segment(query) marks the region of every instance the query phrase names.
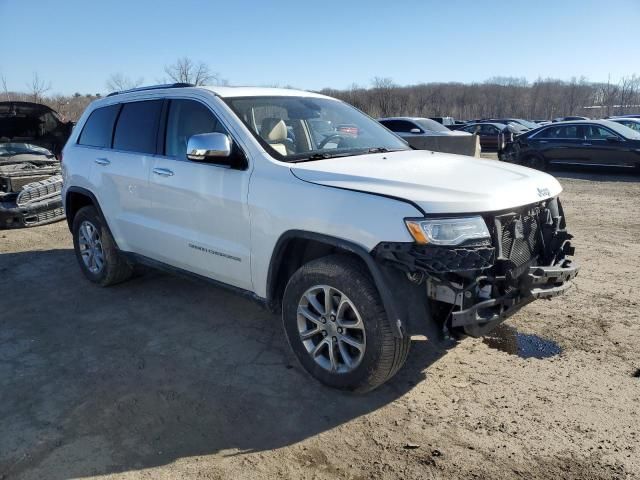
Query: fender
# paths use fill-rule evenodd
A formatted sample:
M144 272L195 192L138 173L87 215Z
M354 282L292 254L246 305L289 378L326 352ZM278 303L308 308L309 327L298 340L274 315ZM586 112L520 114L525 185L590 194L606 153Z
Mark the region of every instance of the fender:
M272 306L275 302L275 294L278 269L285 253L285 246L290 239L305 239L312 240L336 247L356 255L363 260L371 275L380 296L394 334L398 339L406 335L404 326L397 303L391 292L389 280L378 264L369 252L356 243L340 238L303 230L288 230L281 235L277 242L272 255L267 276L267 304Z

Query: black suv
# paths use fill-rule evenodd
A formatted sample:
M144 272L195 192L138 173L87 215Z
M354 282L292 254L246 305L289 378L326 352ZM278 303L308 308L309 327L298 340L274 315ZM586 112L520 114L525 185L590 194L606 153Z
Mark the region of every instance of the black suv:
M558 122L519 135L500 155L501 160L520 164L545 171L552 163L634 167L640 170L640 133L617 123L606 120L591 120L585 121Z

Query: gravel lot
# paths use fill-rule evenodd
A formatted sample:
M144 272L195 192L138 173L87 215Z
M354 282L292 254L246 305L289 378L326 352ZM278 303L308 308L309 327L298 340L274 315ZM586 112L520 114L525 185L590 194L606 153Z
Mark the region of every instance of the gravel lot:
M60 479L95 476L166 479L188 477L212 479L341 478L349 479L551 478L555 479L640 478L640 177L576 171L556 173L565 187L564 204L582 268L575 287L563 298L535 302L510 320L488 340L466 339L450 350L439 349L426 340L415 339L408 365L387 385L363 397L326 390L307 377L288 352L279 320L252 302L201 282L149 271L122 285L101 290L85 281L77 267L66 222L27 230L0 232L0 479Z

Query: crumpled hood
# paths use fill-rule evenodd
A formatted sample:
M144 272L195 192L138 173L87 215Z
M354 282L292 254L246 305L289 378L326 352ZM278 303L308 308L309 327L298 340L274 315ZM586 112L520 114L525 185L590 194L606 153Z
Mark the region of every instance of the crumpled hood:
M452 213L476 213L498 211L538 202L557 195L562 191L562 187L554 177L542 172L513 164L464 156L419 150L344 157L295 164L291 168L292 174L304 181L327 186L366 192L404 199L415 203L427 213L445 214Z

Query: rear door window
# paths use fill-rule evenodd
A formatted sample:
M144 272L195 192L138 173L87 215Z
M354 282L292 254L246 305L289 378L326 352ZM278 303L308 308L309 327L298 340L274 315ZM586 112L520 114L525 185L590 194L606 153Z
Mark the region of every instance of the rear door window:
M139 153L152 154L156 154L156 141L159 122L162 105L162 100L153 100L128 103L124 104L117 121L114 137L113 148L115 149Z
M87 146L107 148L111 148L111 143L114 123L121 105L117 104L100 108L93 111L86 122L79 137L78 144Z

